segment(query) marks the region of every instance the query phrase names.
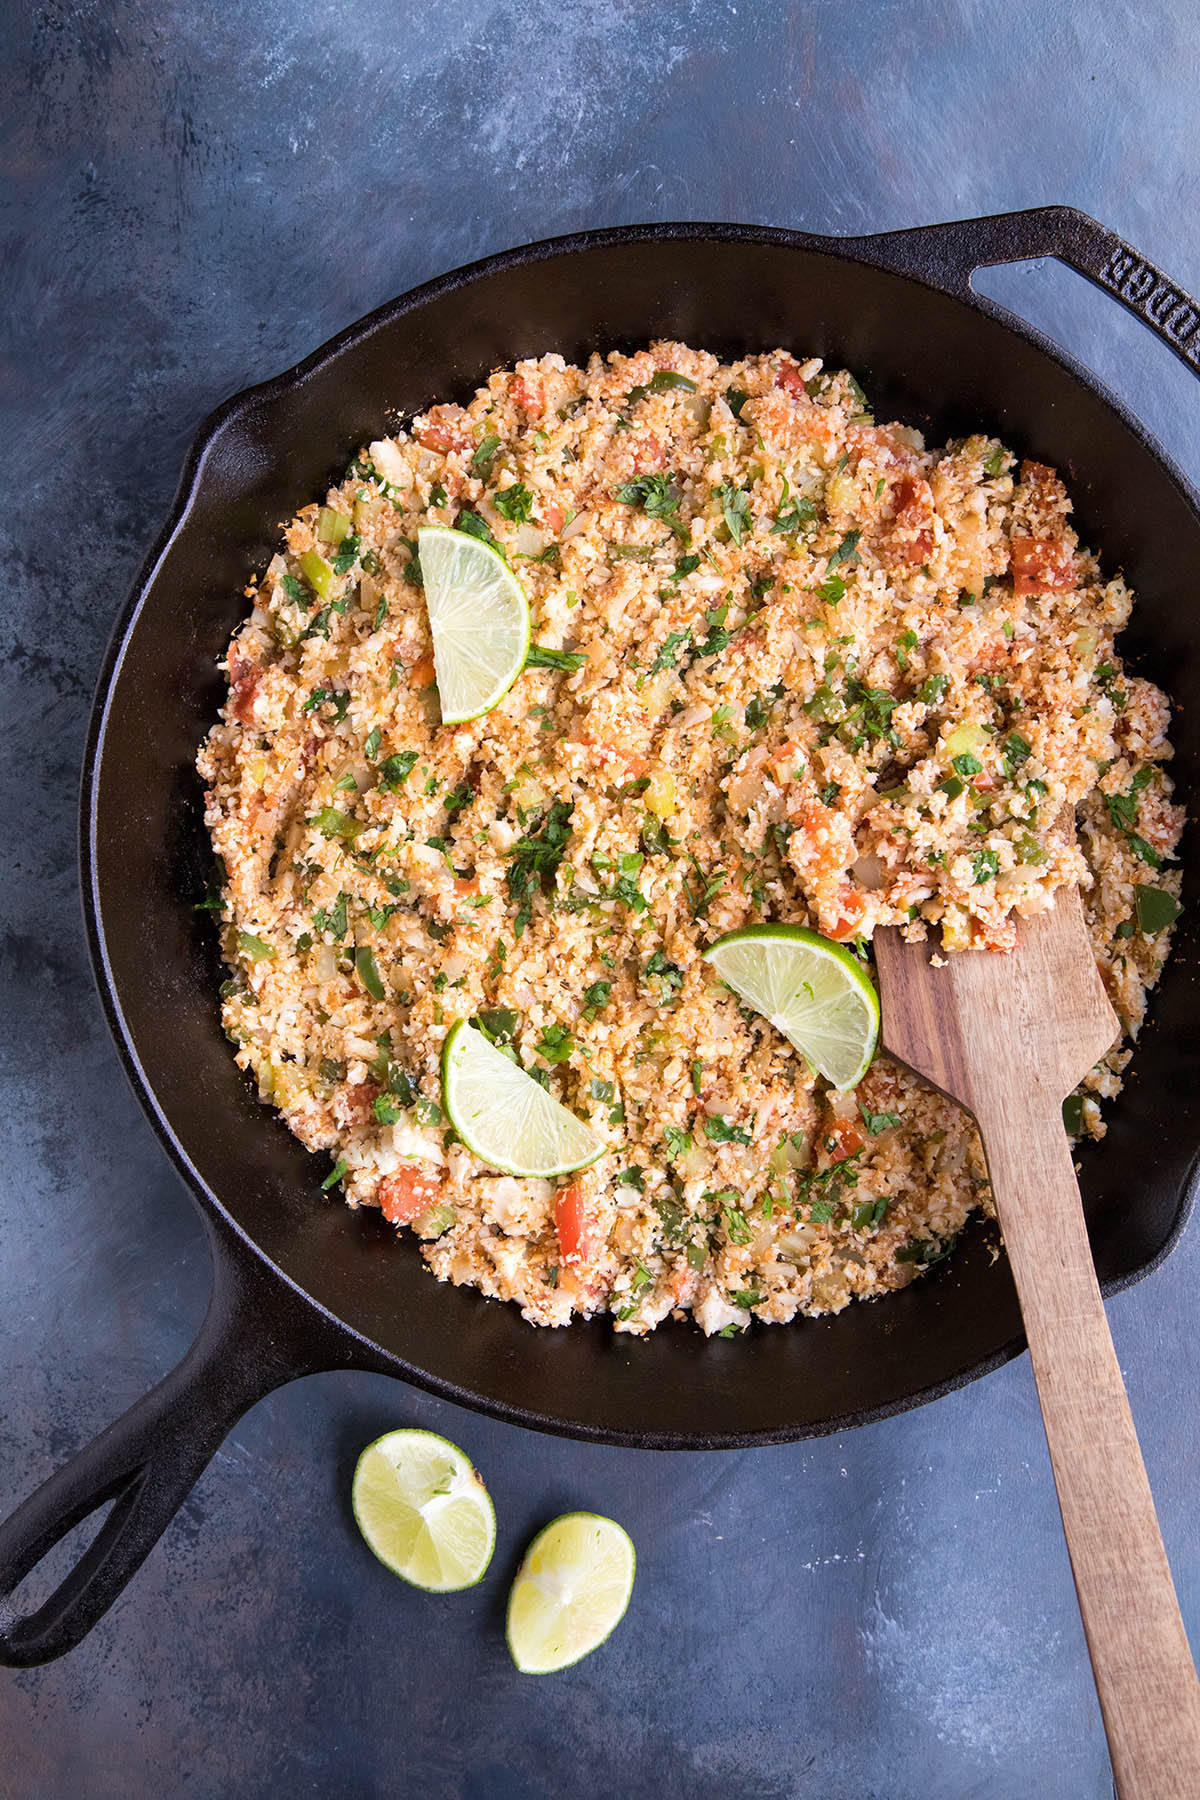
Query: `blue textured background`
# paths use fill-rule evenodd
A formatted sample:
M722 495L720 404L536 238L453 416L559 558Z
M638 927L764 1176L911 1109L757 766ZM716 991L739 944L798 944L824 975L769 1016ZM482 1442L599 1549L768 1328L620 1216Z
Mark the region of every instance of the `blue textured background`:
M128 1093L91 987L79 915L74 839L76 782L92 685L112 618L165 512L189 437L220 398L291 363L345 323L416 282L491 250L583 225L671 218L730 218L850 233L1059 200L1093 211L1193 291L1200 290L1198 65L1192 0L1153 0L1136 14L1107 0L842 4L509 0L365 7L324 0L41 6L10 0L0 18L0 728L4 751L0 847L0 1190L0 1510L7 1508L172 1365L199 1323L209 1275L199 1222ZM541 1439L432 1401L379 1377L324 1376L293 1385L258 1407L235 1432L132 1587L82 1649L43 1671L0 1675L0 1797L422 1795L437 1800L543 1797L1098 1800L1112 1791L1027 1360L933 1407L835 1440L737 1455L654 1456ZM344 1494L356 1451L376 1431L404 1422L432 1425L467 1445L493 1489L500 1520L499 1553L482 1588L441 1601L408 1591L375 1564L351 1528ZM1188 1627L1200 1639L1195 1329L1200 1234L1194 1227L1165 1269L1109 1306ZM641 1570L629 1617L607 1648L572 1672L539 1682L514 1676L502 1642L503 1596L523 1539L545 1517L574 1504L614 1513L634 1532ZM1075 350L1138 410L1194 479L1200 479L1194 379L1109 301L1053 265L989 273L981 284Z

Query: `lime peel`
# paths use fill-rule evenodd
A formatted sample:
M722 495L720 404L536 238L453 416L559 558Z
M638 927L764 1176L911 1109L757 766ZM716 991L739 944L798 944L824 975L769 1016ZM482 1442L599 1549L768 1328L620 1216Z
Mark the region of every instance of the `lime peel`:
M447 1119L469 1150L488 1165L504 1173L528 1177L546 1177L573 1172L598 1160L608 1145L466 1020L459 1020L447 1035L442 1054L442 1100Z
M509 1650L518 1669L523 1673L548 1674L570 1666L602 1645L627 1611L636 1573L636 1554L631 1538L617 1522L599 1515L580 1512L561 1515L545 1527L530 1543L509 1594L506 1634Z
M458 724L484 715L497 705L523 669L530 644L530 618L527 598L515 574L499 552L473 535L442 526L422 526L417 533L418 553L433 644L434 663L443 724Z
M703 958L737 994L781 1032L817 1073L842 1090L854 1087L867 1071L878 1044L880 1011L877 992L858 960L845 947L801 926L763 923L726 933L703 952Z
M495 1511L484 1483L461 1448L437 1434L417 1429L399 1429L376 1439L361 1452L353 1478L351 1500L356 1523L372 1552L393 1573L413 1585L432 1592L456 1591L478 1584L488 1568L496 1541Z

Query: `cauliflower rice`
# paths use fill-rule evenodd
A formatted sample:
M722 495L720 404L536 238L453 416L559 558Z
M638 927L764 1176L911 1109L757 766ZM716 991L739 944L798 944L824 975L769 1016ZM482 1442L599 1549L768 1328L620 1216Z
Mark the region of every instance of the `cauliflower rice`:
M1062 884L1080 882L1097 960L1127 1039L1135 1036L1167 950L1180 880L1167 866L1183 826L1166 771L1168 703L1157 687L1126 673L1113 643L1133 598L1077 541L1057 474L978 434L933 451L908 427L875 424L856 381L780 351L733 363L669 342L571 367L554 354L493 375L468 406L439 405L359 452L341 484L294 517L228 650L229 698L199 757L219 878L212 897L229 966L222 1013L240 1063L306 1146L330 1152L347 1199L414 1231L436 1276L514 1302L537 1325L603 1312L633 1334L690 1311L707 1334L827 1312L904 1285L946 1252L973 1209L990 1206L984 1160L969 1117L881 1054L855 1092L832 1092L767 1021L745 1010L699 956L724 931L761 920L801 922L868 955L875 925L940 926L945 947L1011 948L1015 917L1042 911ZM416 546L427 522L492 536L526 586L534 628L532 661L491 714L442 727ZM457 1019L474 1019L612 1146L596 1165L558 1182L496 1175L457 1141L440 1111L439 1055ZM1067 1104L1068 1128L1097 1137L1129 1051L1117 1044Z

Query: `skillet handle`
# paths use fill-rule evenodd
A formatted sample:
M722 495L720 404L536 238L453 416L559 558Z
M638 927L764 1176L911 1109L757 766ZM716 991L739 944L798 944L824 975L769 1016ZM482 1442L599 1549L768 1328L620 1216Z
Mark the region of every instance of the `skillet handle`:
M209 1309L195 1342L177 1368L35 1491L0 1527L0 1664L24 1668L50 1661L77 1646L110 1607L148 1555L233 1425L260 1398L299 1375L351 1361L345 1334L334 1333L319 1312L264 1266L229 1230L210 1221L215 1280ZM105 1502L115 1502L97 1535L50 1597L34 1611L22 1615L12 1601L14 1589L54 1545Z
M1065 263L1113 297L1142 322L1195 373L1200 374L1200 305L1116 234L1079 210L1065 206L1049 206L899 231L858 240L872 259L931 283L960 298L971 296L971 275L981 267L1051 256Z

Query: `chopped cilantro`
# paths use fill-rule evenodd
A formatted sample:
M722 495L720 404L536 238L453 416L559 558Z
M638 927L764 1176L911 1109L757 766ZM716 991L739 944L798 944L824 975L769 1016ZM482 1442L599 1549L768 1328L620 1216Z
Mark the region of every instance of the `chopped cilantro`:
M680 492L672 486L669 476L661 474L648 474L638 476L616 487L614 497L619 503L632 507L640 507L649 517L662 520L676 535L686 542L689 537L688 530L679 517Z
M831 572L840 565L853 568L858 562L858 545L861 538L861 530L848 531L827 560L827 574Z
M318 688L312 692L301 708L302 713L308 713L327 705L332 706L334 710L334 722L338 723L345 719L351 695L345 690Z
M524 484L519 482L493 493L493 503L500 514L511 522L518 523L528 522L532 516L533 492Z
M1028 759L1032 753L1032 745L1018 732L1012 731L1003 742L1005 774L1011 779L1015 778L1018 770Z
M1137 884L1134 891L1138 926L1144 934L1152 935L1164 929L1177 918L1181 910L1179 901L1167 891L1151 886Z
M494 434L487 434L481 439L470 460L470 469L482 479L486 480L490 472L491 466L501 445L501 438Z
M535 891L549 892L565 850L570 830L572 805L556 799L517 842L510 854L510 865L505 875L509 899L518 906L514 927L515 936L519 939L532 914L532 902Z
M799 495L789 499L789 487L785 476L779 511L771 528L773 534L796 535L804 526L817 518L819 509L811 498Z
M730 483L724 483L715 490L721 501L724 520L734 542L740 546L745 532L752 525L749 492Z
M379 787L384 792L397 791L404 783L418 760L418 751L406 750L394 754L385 759L379 766Z
M751 1132L747 1129L733 1125L722 1115L716 1114L708 1117L705 1122L705 1135L712 1142L730 1142L748 1146L752 1143Z
M477 538L502 555L504 550L495 538L483 517L472 509L464 509L459 515L455 523L454 529Z
M525 667L540 667L568 672L572 672L584 666L588 662L587 654L580 652L568 652L549 648L538 645L531 645L526 658Z
M563 1063L569 1059L575 1048L575 1039L566 1027L559 1025L549 1025L544 1028L536 1049L544 1060L553 1065Z
M669 1002L680 992L684 983L684 975L682 969L676 964L666 959L661 949L654 952L645 966L645 975L659 979L661 986L660 991L663 1002Z
M686 631L669 633L650 666L649 674L653 674L661 671L675 668L679 648L689 641L690 633Z
M608 980L598 980L590 985L584 992L584 1018L590 1022L608 1004L611 997L612 985Z
M347 931L347 906L351 896L343 890L338 895L336 903L330 908L319 908L314 912L312 921L314 930L318 932L330 932L337 941L343 938Z

